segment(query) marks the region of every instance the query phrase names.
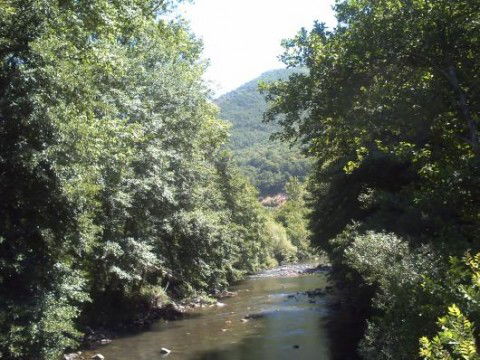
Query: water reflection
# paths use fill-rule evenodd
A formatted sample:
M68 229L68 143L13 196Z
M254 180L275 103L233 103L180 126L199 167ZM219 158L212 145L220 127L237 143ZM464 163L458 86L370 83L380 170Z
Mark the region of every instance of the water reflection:
M149 331L137 335L119 339L99 350L107 360L142 360L163 359L159 349L166 347L173 351L167 358L174 360L231 360L326 359L330 359L325 325L326 307L322 298L310 298L299 293L308 290L326 287L326 277L317 274L292 278L258 278L247 280L233 289L239 293L236 297L225 300L226 307L200 310L198 316L175 322L159 322ZM242 318L250 314L260 314L255 318L243 323Z

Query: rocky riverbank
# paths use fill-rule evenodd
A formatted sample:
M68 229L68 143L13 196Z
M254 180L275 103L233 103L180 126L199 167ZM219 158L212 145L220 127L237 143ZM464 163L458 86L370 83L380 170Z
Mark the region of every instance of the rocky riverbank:
M250 278L257 278L280 277L293 277L310 274L317 273L324 273L330 271L330 265L326 265L324 264L318 265L318 261L317 263L288 264L286 264L278 267L266 270L250 276Z
M187 318L202 309L206 309L216 307L222 307L225 305L222 300L237 296L237 292L225 290L215 293L208 297L203 296L187 299L181 302L164 304L154 307L142 315L141 313L131 328L137 331L148 329L151 325L160 320L171 321ZM84 353L80 352L72 353L65 355L65 360L90 360L92 356L101 355L95 352L101 352L102 346L108 344L113 341L120 335L124 335L125 331L118 333L113 332L110 330L101 328L95 330L87 328L86 334L82 347L85 351ZM327 265L322 265L318 266L318 262L312 262L301 264L287 264L271 269L265 270L256 274L248 276L251 280L270 278L289 278L303 276L315 273L324 273L329 271L330 267ZM316 297L325 296L325 291L318 289L301 293L294 294L299 297L306 296L312 299ZM246 316L244 321L248 321L249 315L253 320L257 314L251 314Z

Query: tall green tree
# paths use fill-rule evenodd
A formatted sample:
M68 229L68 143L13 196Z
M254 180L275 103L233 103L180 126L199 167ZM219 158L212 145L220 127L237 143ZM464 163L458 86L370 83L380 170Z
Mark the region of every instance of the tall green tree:
M478 68L480 4L474 0L448 1L338 0L335 7L339 23L331 32L322 24L316 23L311 31L301 30L295 38L285 41L284 62L291 67L308 67L308 73L298 74L265 88L270 105L265 120L278 122L282 127L279 136L286 140L299 140L316 162L310 188L313 198L312 224L314 244L330 253L338 279L345 285L346 297L356 304L362 320L369 319L362 351L367 358L412 358L416 356L416 344L411 340L420 337L422 331L433 331L433 323L420 330L418 319L439 317L441 295L435 300L423 295L419 281L394 289L386 287L381 281L370 282L371 271L382 273L382 265L361 268L353 260L357 251L358 261L373 261L380 256L377 252L388 251L383 231L392 232L404 239L414 253L429 243L437 258L446 261L449 255L461 255L468 248L478 249L480 244L478 235L480 210L478 206L480 162L478 148L480 102ZM402 299L407 294L416 302L409 314L396 313L399 328L389 328L391 312L388 304ZM427 275L436 266L441 274L443 266L425 260L424 264L414 269ZM398 253L399 262L393 257L391 265L398 272L410 259ZM368 230L375 231L363 253L354 245L361 243ZM348 227L352 220L361 221L354 235ZM409 334L410 342L402 344L400 333ZM391 296L391 300L381 300L386 293Z
M217 115L201 77L206 65L200 60L202 45L181 21L166 20L166 14L179 2L158 0L111 0L61 1L6 0L0 2L0 294L0 358L5 359L57 359L65 349L77 346L86 325L118 326L127 325L159 298L188 296L200 292L214 292L245 273L269 264L273 247L265 230L268 218L257 201L257 195L248 182L239 176L223 148L227 138L227 128Z

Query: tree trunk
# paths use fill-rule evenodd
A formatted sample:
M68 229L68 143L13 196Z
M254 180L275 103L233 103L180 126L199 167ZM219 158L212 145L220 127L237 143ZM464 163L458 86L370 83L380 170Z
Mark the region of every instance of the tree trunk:
M467 123L469 133L468 142L471 146L476 156L480 156L480 144L477 123L473 118L469 107L466 95L460 86L455 66L451 65L444 74L445 74L453 89L456 95L459 109L461 115Z

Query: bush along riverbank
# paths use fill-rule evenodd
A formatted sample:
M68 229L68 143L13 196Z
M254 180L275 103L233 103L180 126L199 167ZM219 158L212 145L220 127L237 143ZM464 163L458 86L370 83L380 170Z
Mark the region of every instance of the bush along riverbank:
M313 244L329 254L332 263L334 279L358 329L354 337L361 356L366 359L445 359L449 358L478 359L478 345L480 320L478 270L478 252L480 248L480 148L479 123L480 95L479 80L480 60L471 50L480 50L478 40L480 9L478 1L417 1L411 2L346 0L336 2L338 26L332 30L317 22L310 31L303 29L292 39L285 41L284 61L289 67L308 68L308 72L294 74L287 80L262 86L270 105L265 120L278 122L282 127L279 137L299 142L316 162L310 181Z
M0 358L7 360L50 360L59 358L64 350L75 349L89 329L119 329L148 324L154 317L169 316L164 304L220 291L246 274L304 255L307 232L296 232L304 221L289 211L302 202L293 199L282 207L278 218L259 204L257 192L238 171L225 147L228 136L228 126L217 118L217 110L210 100L210 93L202 79L206 67L201 58L202 45L182 20L171 20L171 12L181 1L138 0L124 1L93 0L87 8L81 1L6 1L0 7L0 174Z

